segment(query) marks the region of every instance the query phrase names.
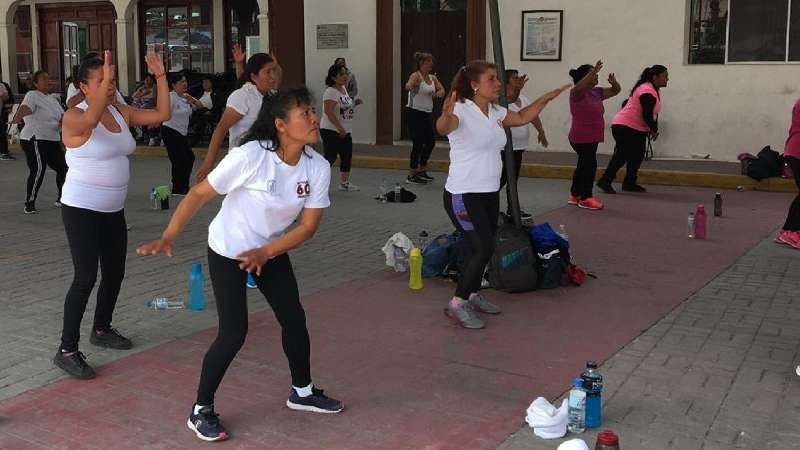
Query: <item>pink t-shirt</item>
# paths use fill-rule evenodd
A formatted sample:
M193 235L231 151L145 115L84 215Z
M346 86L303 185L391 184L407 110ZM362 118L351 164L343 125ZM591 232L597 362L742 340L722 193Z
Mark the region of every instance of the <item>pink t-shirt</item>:
M788 137L785 145L784 154L787 156L791 156L800 159L800 99L795 104L792 111L792 119Z
M640 99L641 95L650 94L656 99L656 104L653 111L653 119L656 120L661 110L661 100L658 92L650 82L646 82L635 89L623 109L618 112L612 121L612 125L623 125L638 131L647 132L651 131L643 117L643 110Z
M572 117L572 123L569 135L569 142L578 144L603 142L605 125L604 119L603 88L599 87L594 87L580 97L576 96L575 91L571 91L569 100Z

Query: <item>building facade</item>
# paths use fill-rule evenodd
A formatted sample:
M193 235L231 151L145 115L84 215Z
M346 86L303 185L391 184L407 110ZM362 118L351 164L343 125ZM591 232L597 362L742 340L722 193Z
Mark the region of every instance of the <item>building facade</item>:
M2 77L14 86L39 67L47 70L60 88L68 73L64 70L88 51L113 50L121 89L127 93L144 74L143 55L149 46L162 43L169 70L230 71L230 47L238 41L252 52L269 49L279 56L287 83L305 83L319 96L324 89L324 76L336 57L344 57L357 79L362 101L354 122L354 138L356 142L389 144L408 137L404 121L404 82L413 70L414 51L433 52L438 76L448 87L455 71L468 60L493 57L486 0L125 0L81 1L0 0L0 54ZM790 120L791 107L800 95L800 0L618 0L598 3L585 0L499 0L505 63L531 77L524 93L533 99L544 91L570 81L568 69L603 59L605 66L602 82L609 72L615 72L626 94L644 68L657 63L669 67L670 85L662 92L664 106L660 119L661 137L655 144L655 157L689 157L693 154L711 154L712 159L733 160L739 152L754 152L766 145L782 150ZM562 22L559 36L560 59L554 61L523 58L523 11L560 11ZM567 96L563 96L549 106L542 116L553 151L571 151L567 139L570 120ZM625 95L606 102L606 119L609 123ZM609 131L600 152L611 153L614 144Z

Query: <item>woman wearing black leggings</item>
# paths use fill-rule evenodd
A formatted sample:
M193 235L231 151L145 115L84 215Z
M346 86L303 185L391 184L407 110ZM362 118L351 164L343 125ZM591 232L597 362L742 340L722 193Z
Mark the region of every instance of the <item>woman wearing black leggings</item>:
M320 126L320 134L322 138L325 158L331 166L336 162L337 157L340 161L340 182L338 187L339 191L358 191L360 188L350 182L350 173L353 150L352 133L352 123L355 112L355 107L361 104L361 100L354 100L350 95L345 87L348 77L348 73L345 67L333 64L329 69L325 82L327 86L322 98L324 110Z
M607 194L616 194L615 190L611 184L614 180L617 172L622 166L626 164L626 175L621 187L623 191L644 193L646 189L637 183L638 171L645 157L648 134L651 140L658 139L658 116L661 110L661 102L660 89L667 86L669 78L667 68L660 65L645 68L632 90L629 98L623 104L622 110L617 113L612 122L612 133L616 143L615 150L603 176L598 181L597 186Z
M266 98L255 122L238 147L233 148L204 181L194 187L179 205L161 239L137 248L141 256L163 252L171 257L174 241L193 215L207 202L218 195L226 195L219 212L209 227L208 250L209 270L219 318L219 333L204 357L197 395L186 425L203 441L227 440L228 435L214 410L214 396L228 367L245 341L248 327L247 299L245 281L248 273L253 274L258 288L270 304L282 329L282 344L289 363L292 381L287 407L297 410L325 413L338 413L344 408L341 402L326 396L312 384L310 369L310 343L305 317L288 252L311 238L318 228L324 211L329 205L330 164L307 145L318 142L318 119L313 110L313 101L307 88L284 89ZM288 230L299 216L299 223Z
M485 327L483 321L476 316L474 310L489 314L500 314L500 308L478 294L484 270L494 250L499 212L499 194L502 163L500 155L506 144L505 128L526 125L535 119L548 103L559 95L568 85L546 94L518 112L510 111L496 104L499 97L501 86L495 65L484 61L474 61L459 70L451 85L452 92L445 101L442 114L436 123L438 133L448 136L450 144L450 167L443 197L445 210L456 228L462 232L469 245L469 254L462 269L455 294L445 309L445 314L465 328L478 329Z
M445 94L444 88L432 72L433 64L433 56L428 53L418 52L414 54L417 70L411 74L404 88L408 91L407 114L407 121L413 144L410 156L410 170L406 182L410 184L426 184L435 180L427 172L427 164L435 144L435 137L431 115L434 107L434 98L442 98Z
M189 189L190 179L195 157L188 139L188 131L190 118L193 110L203 106L199 101L187 93L187 79L182 76L177 76L170 81L172 91L169 98L171 109L171 119L163 123L161 130L161 135L165 145L171 165L172 183L172 195L186 195Z

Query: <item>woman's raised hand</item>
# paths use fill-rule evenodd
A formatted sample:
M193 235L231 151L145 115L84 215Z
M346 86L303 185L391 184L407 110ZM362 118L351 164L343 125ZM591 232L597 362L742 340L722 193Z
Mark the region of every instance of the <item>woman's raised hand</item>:
M246 54L242 48L240 44L234 44L233 48L232 49L232 56L235 63L240 63L245 64Z
M145 61L151 73L153 73L157 78L165 74L165 68L160 54L153 51L149 51L145 57Z
M450 95L445 98L442 109L442 116L449 117L454 116L454 109L457 98L456 97L456 93L454 90Z
M108 80L110 84L115 75L115 70L114 66L111 62L111 53L109 50L105 50L103 56L104 63L102 68L103 72L103 80Z

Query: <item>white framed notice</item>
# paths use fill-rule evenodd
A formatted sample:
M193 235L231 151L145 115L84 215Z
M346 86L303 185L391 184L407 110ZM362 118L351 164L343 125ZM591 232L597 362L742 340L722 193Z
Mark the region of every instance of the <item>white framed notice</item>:
M563 10L535 10L535 11L522 11L522 29L520 48L520 59L524 61L562 61Z
M246 58L249 59L253 55L261 52L261 43L260 36L246 36L245 40L246 52Z
M349 24L343 23L336 23L334 24L318 24L316 27L316 31L317 49L345 49L349 48Z

